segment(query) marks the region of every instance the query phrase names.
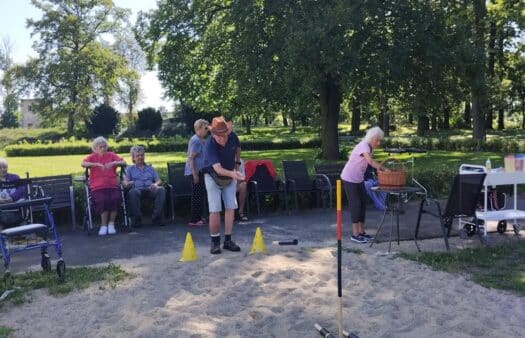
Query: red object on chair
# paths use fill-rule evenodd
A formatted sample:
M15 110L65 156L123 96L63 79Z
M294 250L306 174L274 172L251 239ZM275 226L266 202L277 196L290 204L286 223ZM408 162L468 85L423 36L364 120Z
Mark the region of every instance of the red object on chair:
M267 160L264 159L260 160L246 160L244 164L245 168L245 180L249 182L251 178L255 172L257 166L262 165L266 166L271 176L275 179L277 176L275 169L271 160Z

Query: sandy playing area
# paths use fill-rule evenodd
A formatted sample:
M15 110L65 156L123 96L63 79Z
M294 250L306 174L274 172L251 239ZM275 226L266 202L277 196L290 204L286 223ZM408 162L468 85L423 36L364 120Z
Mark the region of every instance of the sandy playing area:
M200 260L189 263L178 263L180 253L167 254L114 261L135 276L122 282L114 289L95 284L86 289L58 298L49 296L44 292L36 292L31 303L2 310L0 324L16 329L14 337L319 337L313 327L316 321L337 333L336 315L338 307L335 248L280 247L270 246L270 254L247 255L247 247L240 253L225 252L213 257L203 249L199 252ZM343 291L345 328L356 332L363 337L523 337L525 330L525 298L501 291L487 289L456 275L433 271L424 266L398 258L377 255L367 249L363 254L343 253Z

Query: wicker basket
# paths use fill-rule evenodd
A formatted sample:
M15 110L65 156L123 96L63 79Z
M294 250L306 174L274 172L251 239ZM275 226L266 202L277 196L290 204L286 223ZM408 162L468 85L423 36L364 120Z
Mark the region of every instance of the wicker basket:
M389 163L393 164L390 169L390 171L386 171L378 170L377 175L378 173L378 182L380 186L406 186L406 176L407 172L404 166L401 162L393 162L390 159Z

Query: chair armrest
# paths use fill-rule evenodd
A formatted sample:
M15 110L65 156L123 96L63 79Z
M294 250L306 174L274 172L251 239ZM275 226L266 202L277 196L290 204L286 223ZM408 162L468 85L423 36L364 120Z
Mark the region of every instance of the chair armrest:
M285 182L285 187L288 191L290 185L292 189L291 190L295 191L296 189L296 181L292 179L287 179Z
M327 190L332 190L332 185L328 176L324 174L317 174L315 176L316 178L316 182L321 182L322 185L321 188L327 187L329 189Z

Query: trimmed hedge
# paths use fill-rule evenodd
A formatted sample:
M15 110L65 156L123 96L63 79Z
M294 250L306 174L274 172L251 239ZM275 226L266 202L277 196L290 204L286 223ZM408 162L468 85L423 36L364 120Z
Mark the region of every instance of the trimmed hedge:
M431 150L454 151L469 152L484 151L489 152L512 153L519 153L524 151L525 147L525 140L498 138L494 138L487 141L478 141L466 138L436 137L423 137L411 136L409 137L388 137L382 140L382 146L386 148L409 147L421 148L429 151Z
M74 155L79 155L91 153L91 141L63 141L58 143L44 142L30 143L24 142L19 144L6 146L4 150L7 156L13 157L32 156ZM187 140L153 139L141 141L122 140L118 142L110 139L110 150L119 153L128 153L132 145L139 144L144 146L148 152L185 152L187 149ZM263 141L241 141L242 150L269 150L288 149L311 148L320 147L321 143L319 139L313 139L309 140Z

